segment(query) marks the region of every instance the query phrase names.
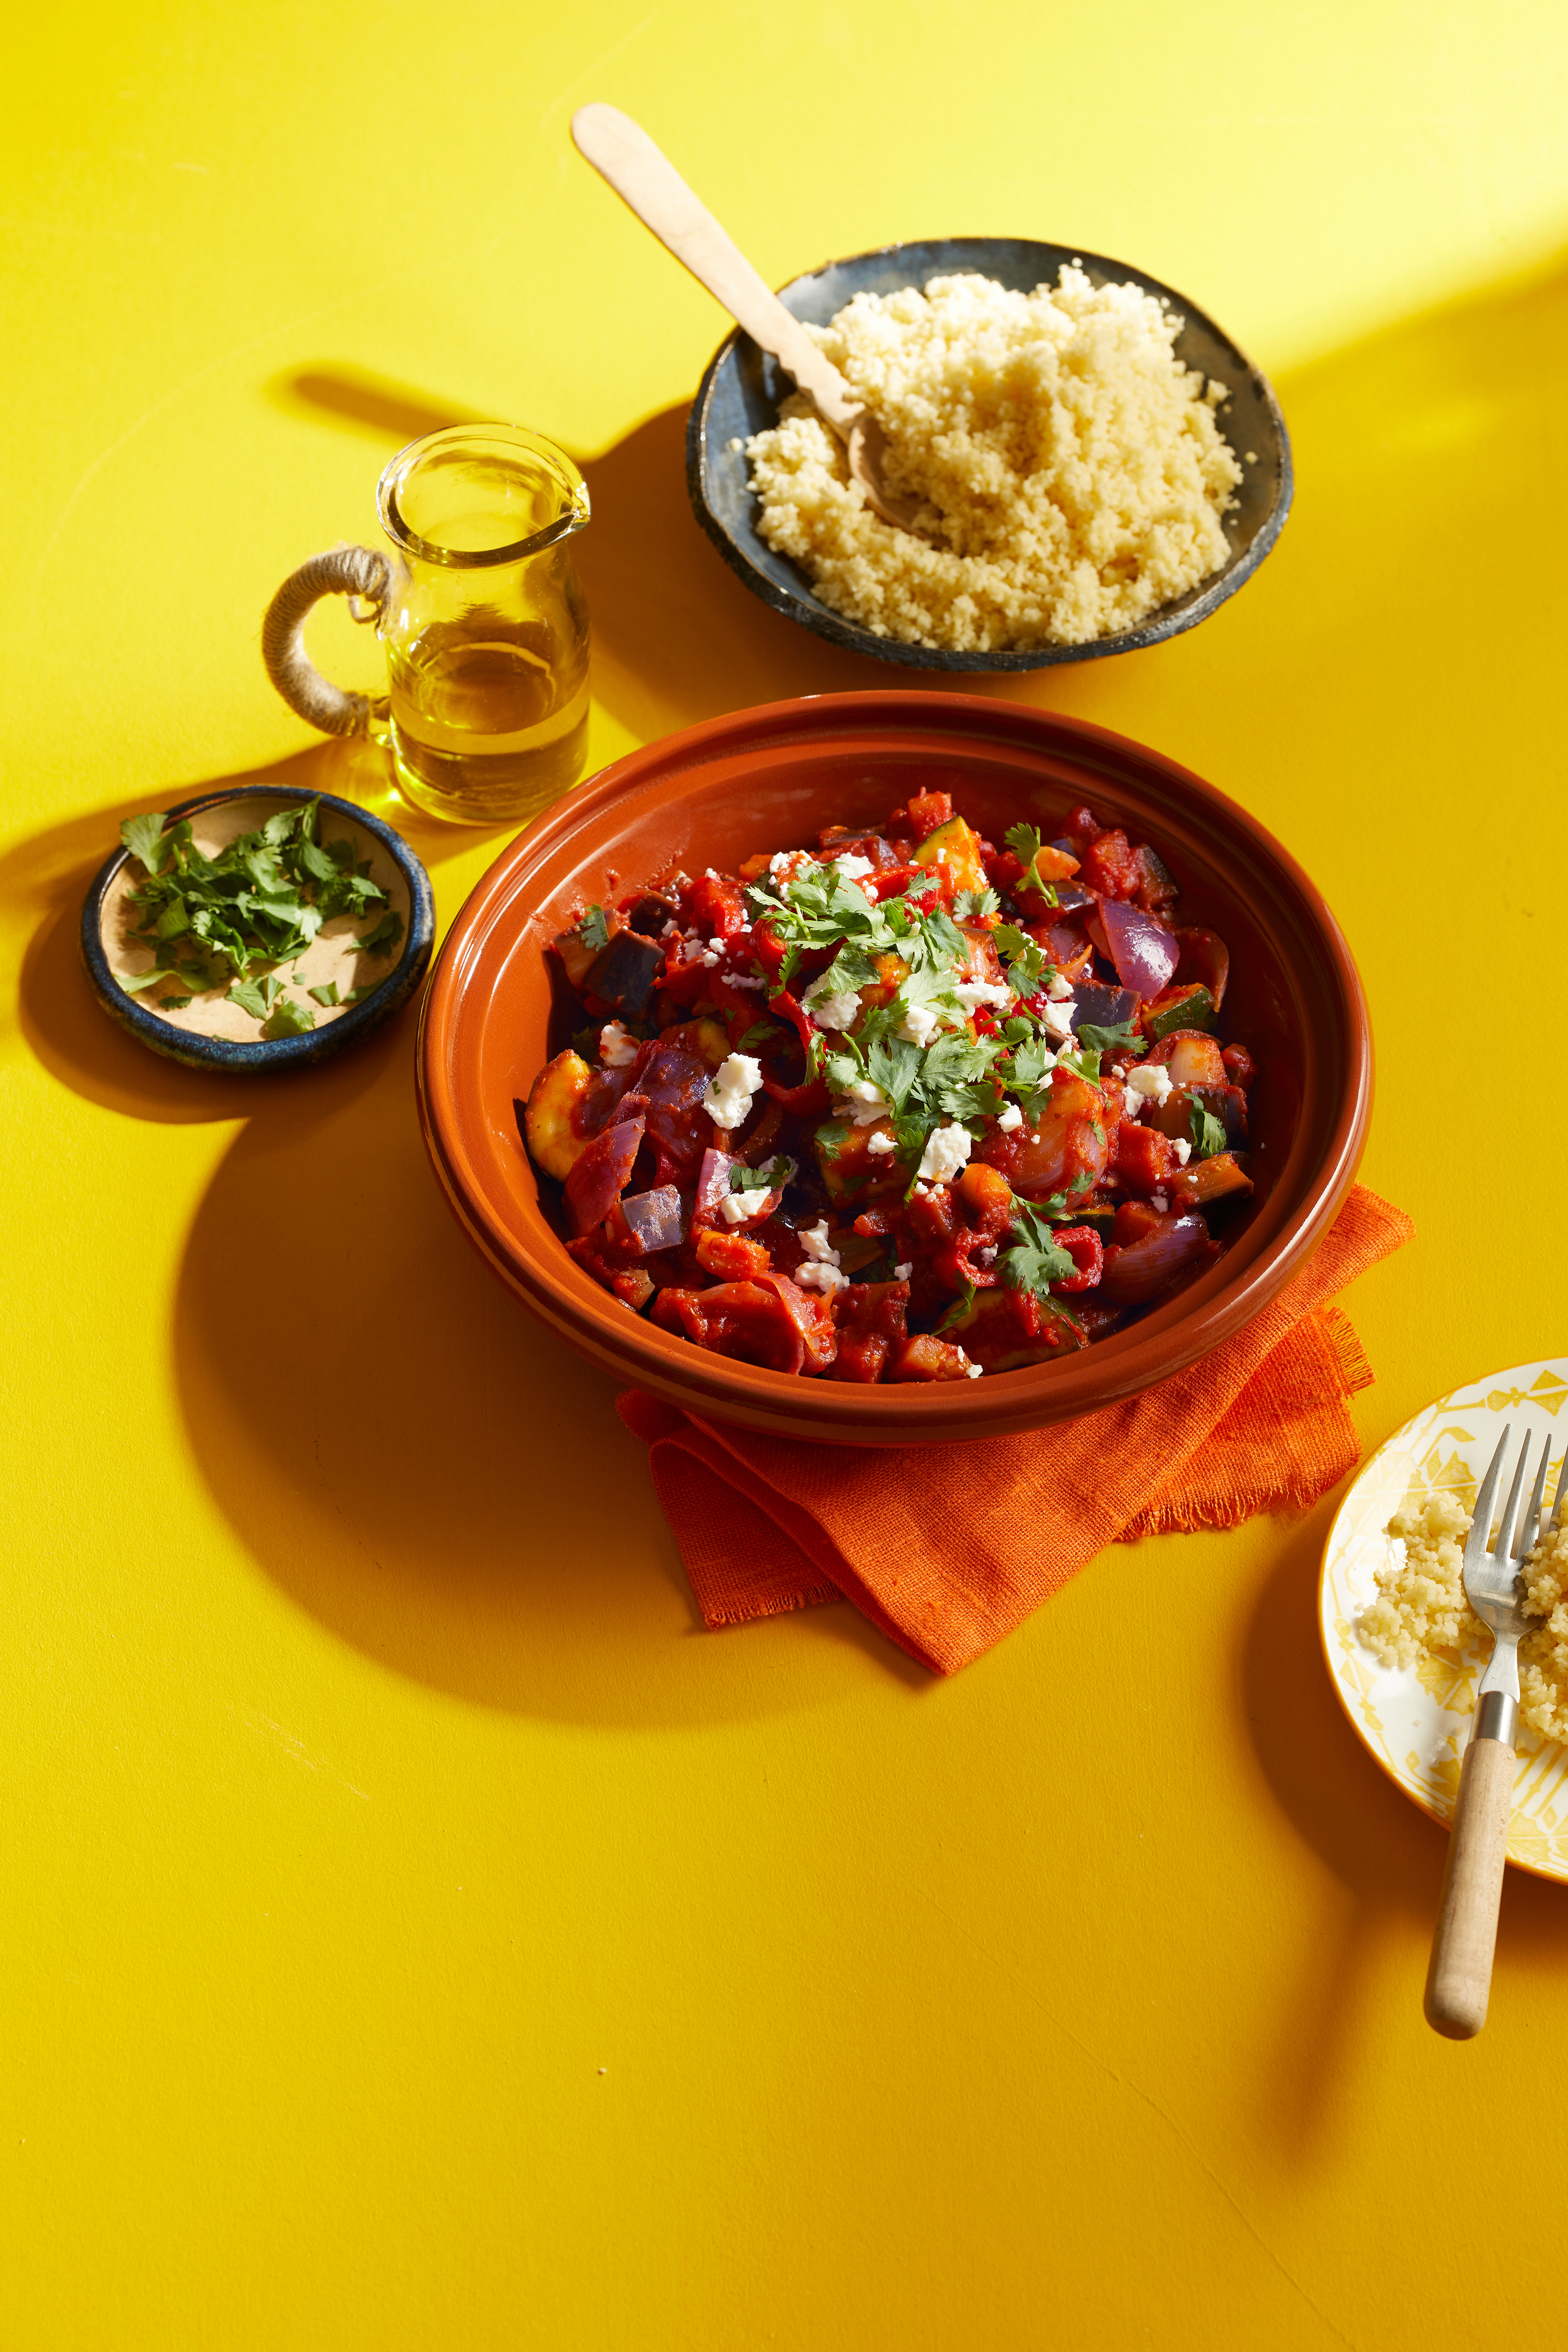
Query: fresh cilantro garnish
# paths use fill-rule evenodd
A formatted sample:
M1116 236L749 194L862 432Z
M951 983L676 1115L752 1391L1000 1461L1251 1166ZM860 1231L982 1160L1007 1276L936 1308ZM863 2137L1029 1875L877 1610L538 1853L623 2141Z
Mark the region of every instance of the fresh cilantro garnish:
M176 994L158 999L160 1008L184 1009L193 1002L193 996L189 994Z
M163 862L158 853L163 842L165 819L163 814L151 814L127 819L121 826L121 838L123 845L143 866L149 875L156 874Z
M788 1159L775 1158L755 1168L738 1162L732 1165L729 1173L729 1190L741 1192L765 1192L782 1188L795 1173L795 1162Z
M1098 1048L1080 1045L1073 1048L1064 1047L1058 1056L1058 1066L1077 1073L1092 1083L1098 1083L1100 1076L1100 1055Z
M1204 1160L1227 1149L1227 1132L1224 1121L1212 1113L1194 1097L1190 1103L1190 1121L1194 1160Z
M311 1031L316 1026L316 1014L310 1007L289 996L282 996L261 1030L264 1039L274 1040Z
M608 920L603 906L595 902L591 904L577 924L576 929L585 947L595 952L604 949L609 942Z
M966 1320L973 1307L977 1294L973 1282L966 1281L959 1297L947 1309L933 1328L939 1333Z
M389 955L403 935L404 920L400 914L388 910L371 932L360 938L355 943L357 953L382 956Z
M752 1055L758 1046L783 1034L782 1024L767 1020L759 1020L749 1027L740 1040L734 1050L743 1055Z
M338 985L334 981L322 985L310 988L307 993L319 1004L325 1008L335 1007L340 1003L340 992Z
M954 902L954 915L959 921L978 921L999 911L1000 901L994 891L988 887L979 891L963 891L957 894Z
M1026 1201L1015 1199L1012 1229L1016 1244L999 1255L996 1268L1002 1281L1009 1287L1029 1291L1038 1297L1048 1297L1050 1282L1070 1277L1077 1270L1072 1255L1056 1241L1040 1213Z
M1036 862L1045 845L1043 836L1036 827L1024 824L1018 824L1010 828L1005 835L1005 845L1018 858L1026 869L1021 887L1042 897L1048 907L1055 907L1058 901L1055 887L1039 875Z
M228 990L226 998L256 1019L265 1022L269 1018L281 992L281 984L272 973L255 981L237 982Z
M1110 1026L1080 1022L1077 1033L1080 1044L1101 1053L1119 1051L1142 1043L1135 1023L1124 1021Z
M387 895L354 863L353 845L345 836L323 845L318 840L319 801L276 810L257 832L243 835L210 857L195 846L187 819L169 826L162 814L132 818L121 826L121 840L143 868L144 879L127 895L135 914L132 938L153 945L156 971L125 984L132 994L166 977L189 992L252 984L253 968L291 963L312 943L324 922L338 915L363 916ZM401 937L402 918L386 917L372 938ZM258 999L256 1018L271 1018L277 989ZM231 999L252 1010L231 988Z

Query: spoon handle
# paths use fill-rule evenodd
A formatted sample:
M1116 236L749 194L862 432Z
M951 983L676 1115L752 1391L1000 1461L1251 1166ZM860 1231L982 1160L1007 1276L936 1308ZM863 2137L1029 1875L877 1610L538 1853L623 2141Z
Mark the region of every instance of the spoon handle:
M629 116L607 104L595 102L578 109L570 125L574 144L638 217L761 347L774 357L815 403L826 422L845 439L864 409L842 374L823 354L648 136Z
M1473 1737L1465 1752L1425 1997L1425 2014L1435 2030L1451 2039L1468 2039L1481 2032L1487 2016L1516 1761L1511 1738Z

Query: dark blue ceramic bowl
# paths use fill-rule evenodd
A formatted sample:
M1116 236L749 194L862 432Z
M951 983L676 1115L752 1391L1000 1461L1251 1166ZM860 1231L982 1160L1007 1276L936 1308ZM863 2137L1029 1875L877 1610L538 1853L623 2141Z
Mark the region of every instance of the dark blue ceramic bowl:
M103 1008L124 1030L152 1050L194 1068L248 1073L296 1068L321 1062L358 1045L410 998L428 967L434 941L434 903L429 878L420 860L393 828L358 806L334 796L263 780L186 801L166 812L171 820L193 817L227 802L247 801L297 804L319 799L323 811L349 823L379 844L398 869L407 888L409 905L402 951L393 969L363 1001L312 1032L278 1040L237 1041L197 1034L153 1013L118 983L104 949L103 927L107 900L131 854L119 848L96 876L83 906L79 942L88 977Z
M759 534L760 505L750 490L744 448L730 446L773 425L794 383L739 328L711 360L690 413L687 443L688 486L698 518L734 572L764 602L827 640L876 658L917 668L994 673L1096 659L1152 645L1198 625L1242 585L1274 545L1289 513L1294 486L1290 447L1280 407L1268 382L1215 322L1181 295L1119 260L1027 239L974 237L900 244L824 265L780 289L785 308L806 323L825 324L858 291L885 294L952 272L976 271L1018 292L1056 281L1063 263L1078 261L1094 284L1131 281L1170 305L1184 322L1174 347L1177 359L1226 386L1229 397L1220 415L1226 437L1238 454L1254 451L1257 462L1244 466L1237 504L1223 520L1231 558L1220 572L1133 629L1086 644L1016 652L945 652L885 639L837 614L817 600L803 570L769 548Z

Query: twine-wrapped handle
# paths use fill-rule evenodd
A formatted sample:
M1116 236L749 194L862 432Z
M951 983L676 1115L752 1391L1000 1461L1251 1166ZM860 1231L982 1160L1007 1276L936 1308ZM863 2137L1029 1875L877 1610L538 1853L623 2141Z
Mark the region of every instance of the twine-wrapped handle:
M354 620L379 624L395 583L394 565L384 553L358 545L344 542L308 560L283 583L268 606L262 625L262 656L269 678L283 699L307 722L326 733L342 737L368 734L373 720L386 715L386 700L342 688L321 676L310 660L303 645L303 628L310 612L321 598L333 593L347 595Z

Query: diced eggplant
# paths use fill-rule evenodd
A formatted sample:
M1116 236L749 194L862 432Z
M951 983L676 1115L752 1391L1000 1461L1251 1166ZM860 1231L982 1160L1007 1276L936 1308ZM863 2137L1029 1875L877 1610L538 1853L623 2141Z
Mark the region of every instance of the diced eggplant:
M685 1235L679 1191L674 1186L664 1186L637 1194L623 1196L620 1205L631 1234L645 1256L679 1246Z
M1085 982L1077 987L1071 1018L1074 1034L1085 1022L1098 1027L1110 1028L1136 1020L1140 999L1133 991Z
M1174 1209L1202 1208L1230 1194L1252 1190L1252 1183L1233 1152L1226 1150L1190 1166L1171 1181L1169 1196Z
M1063 916L1077 912L1095 903L1091 893L1073 881L1064 880L1054 885L1056 893L1055 912Z
M637 900L628 911L626 922L630 930L652 940L659 939L665 924L677 917L679 910L675 900L658 893L649 893Z
M656 981L666 961L663 947L630 929L616 933L590 966L581 985L582 992L634 1018L640 1018L647 1010Z
M588 974L597 958L607 951L605 948L589 946L580 929L574 928L557 936L552 943L572 989L580 994L585 984ZM610 941L626 928L624 919L618 914L607 914L605 919Z

